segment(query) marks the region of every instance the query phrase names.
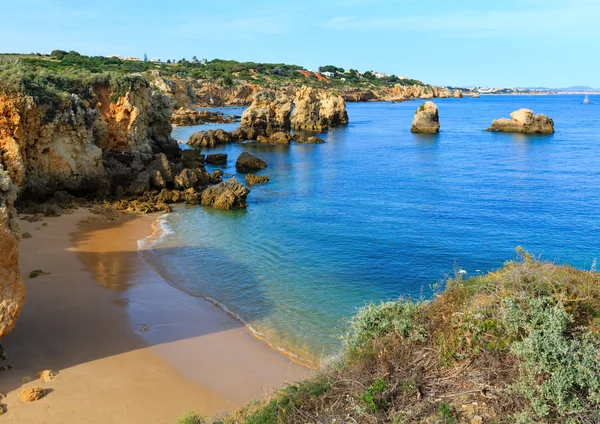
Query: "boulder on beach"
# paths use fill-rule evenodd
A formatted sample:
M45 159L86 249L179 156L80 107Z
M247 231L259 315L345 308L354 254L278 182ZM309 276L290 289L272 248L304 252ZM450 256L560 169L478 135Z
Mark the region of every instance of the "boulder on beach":
M416 133L435 133L439 132L440 127L438 107L433 102L428 101L418 107L414 117L411 129L411 132Z
M247 152L243 152L238 158L236 162L236 169L240 172L247 172L267 168L266 162L262 160Z
M238 182L237 178L234 177L219 184L209 187L202 192L201 199L201 204L205 206L211 206L215 208L228 210L233 209L243 208L247 206L246 198L250 191L247 187Z
M505 132L531 134L550 134L554 133L554 121L550 118L542 114L534 115L533 111L528 109L523 108L511 113L510 115L512 119L504 118L493 121L491 127L487 129L487 131L498 132Z
M245 179L245 180L248 185L263 184L269 182L269 178L265 176L260 176L252 174L246 174Z

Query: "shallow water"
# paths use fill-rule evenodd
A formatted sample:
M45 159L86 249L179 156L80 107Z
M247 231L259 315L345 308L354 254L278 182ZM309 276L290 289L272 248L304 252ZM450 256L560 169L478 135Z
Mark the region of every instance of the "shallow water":
M235 159L244 150L263 158L270 166L259 173L271 177L271 183L252 187L247 210L226 212L205 208L180 208L162 220L166 232L153 245L152 263L166 274L170 282L188 293L217 300L276 345L310 359L339 349L340 326L364 303L406 296L428 297L433 285L458 268L472 275L494 269L515 256L515 247L520 245L538 256L589 269L600 254L600 212L599 97L591 97L591 105L583 105L583 96L485 96L479 99L437 99L442 127L439 135L415 135L408 132L418 102L348 104L349 126L323 134L326 145L261 146L251 143L205 150L229 153L229 164L221 169L236 176ZM522 106L554 118L557 132L550 136L525 136L484 132L493 119L505 117ZM195 131L220 126L176 127L174 137L184 141ZM221 109L239 115L241 108ZM231 130L239 124L219 125Z

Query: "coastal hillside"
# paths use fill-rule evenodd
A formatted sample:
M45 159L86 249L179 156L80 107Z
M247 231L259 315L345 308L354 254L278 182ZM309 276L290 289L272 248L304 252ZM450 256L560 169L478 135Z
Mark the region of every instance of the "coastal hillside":
M595 423L600 421L600 360L599 355L600 274L540 261L518 248L519 259L507 262L500 270L464 280L459 272L430 302L405 299L364 306L349 322L342 354L328 362L314 375L308 379L286 387L266 401L254 403L219 422L235 424L354 422L363 423ZM200 423L205 421L189 412L178 423Z
M98 76L105 73L122 76L140 75L155 88L171 98L175 109L200 106L249 105L257 92L265 88L287 89L292 95L302 85L316 88L335 89L347 101L399 101L417 98L460 97L464 94L470 94L469 90L449 89L425 84L421 81L404 77L377 75L371 72L360 73L353 69L347 70L333 66L324 66L321 72L314 72L297 65L244 62L216 59L210 61L188 60L184 59L158 63L138 60L126 60L114 57L88 57L75 52L56 50L49 55L1 55L4 61L18 61L22 67L36 74L50 74L67 75L80 72Z

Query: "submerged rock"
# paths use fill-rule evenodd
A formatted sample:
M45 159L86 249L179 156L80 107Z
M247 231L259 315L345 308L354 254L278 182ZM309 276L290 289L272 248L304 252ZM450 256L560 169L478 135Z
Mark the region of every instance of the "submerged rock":
M411 132L416 133L434 133L439 132L440 126L438 108L433 102L428 101L418 107L414 117L411 129Z
M534 115L532 110L523 108L511 113L511 119L503 118L493 121L491 127L487 129L487 131L498 132L507 132L531 134L549 134L554 133L554 121L550 118L542 114Z
M201 197L201 204L205 206L211 206L215 208L228 210L233 209L243 208L247 206L246 198L250 191L247 187L238 182L237 178L234 177L226 181L208 188L203 191Z
M259 176L252 174L246 174L245 179L245 180L248 185L263 184L269 182L269 178L265 176Z
M243 152L238 158L236 162L236 169L241 172L247 172L267 168L266 162L258 158L247 152Z

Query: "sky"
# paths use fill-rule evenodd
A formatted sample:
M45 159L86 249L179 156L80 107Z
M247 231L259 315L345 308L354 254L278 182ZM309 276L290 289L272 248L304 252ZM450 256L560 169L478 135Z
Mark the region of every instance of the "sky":
M166 1L147 0L22 0L7 2L2 8L4 18L0 35L0 52L49 52L55 49L74 50L87 55L118 55L168 59L215 58L260 62L291 63L315 70L320 66L327 65L405 75L431 84L447 86L524 87L542 86L555 88L584 85L600 88L600 56L598 52L600 37L600 0L431 0L427 1L391 0L242 0L212 1L189 0Z

